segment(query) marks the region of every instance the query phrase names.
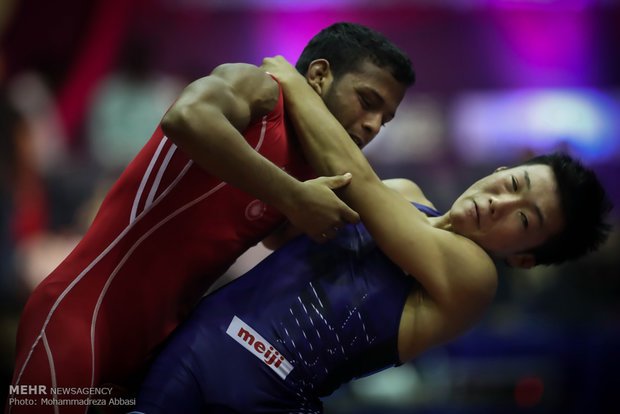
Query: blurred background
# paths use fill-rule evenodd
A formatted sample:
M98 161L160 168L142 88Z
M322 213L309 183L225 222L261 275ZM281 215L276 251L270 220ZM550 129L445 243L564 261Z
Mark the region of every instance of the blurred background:
M54 0L0 0L0 350L0 396L5 399L12 372L15 333L20 312L31 289L58 264L82 236L107 189L150 136L164 112L185 84L227 61L260 64L262 57L280 54L294 62L309 39L323 27L342 20L358 22L382 32L410 55L419 78L399 108L397 116L364 151L382 178L407 177L417 182L440 210L449 209L451 201L471 183L501 165L509 165L536 154L559 149L578 157L598 173L616 207L620 202L620 0ZM325 401L326 414L401 413L620 413L620 243L617 206L611 214L615 229L601 251L571 264L522 272L502 267L497 299L480 324L457 341L431 351L413 362L346 385Z

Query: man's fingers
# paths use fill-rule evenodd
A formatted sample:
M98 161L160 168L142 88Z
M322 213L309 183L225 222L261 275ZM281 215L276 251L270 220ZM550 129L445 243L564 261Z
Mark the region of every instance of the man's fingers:
M344 173L346 174L331 176L321 176L307 181L309 182L313 182L318 184L323 185L332 190L335 189L340 188L350 183L352 179L352 173Z
M316 242L321 243L325 242L331 239L332 239L338 235L338 231L335 227L330 229L326 230L313 238Z
M335 238L340 230L350 223L352 224L356 224L360 222L360 218L358 213L348 207L349 206L344 205L345 209L343 213L343 219L339 222L335 224L330 227L325 229L320 233L312 237L314 240L320 243Z
M349 224L356 224L360 222L360 217L358 213L351 208L334 194L332 190L346 186L351 180L353 176L349 173L345 174L325 177L320 177L307 181L311 194L315 194L314 198L310 198L313 208L314 213L306 217L302 214L298 217L295 215L288 218L297 226L316 242L322 243L337 236L340 229ZM293 220L293 218L299 218L299 220Z
M327 241L332 238L333 238L333 236L331 237L326 233L322 233L317 235L311 236L312 240L318 243L323 243Z
M352 176L350 173L346 173L342 175L333 176L329 177L322 177L325 181L327 186L331 189L335 189L340 188L350 183Z
M349 207L345 204L345 209L343 212L343 218L346 223L357 224L359 223L361 219L358 213L354 210Z
M261 68L266 71L275 74L282 65L288 63L284 57L280 55L275 55L277 56L263 58L261 65Z
M352 174L347 172L345 174L333 176L325 176L314 179L318 182L321 182L332 190L346 186L352 181ZM360 223L360 218L359 214L345 203L341 201L340 207L341 211L341 223L336 223L336 227L342 227L348 223L355 224Z
M269 66L274 64L274 57L266 57L262 59L261 67L264 68L269 67Z

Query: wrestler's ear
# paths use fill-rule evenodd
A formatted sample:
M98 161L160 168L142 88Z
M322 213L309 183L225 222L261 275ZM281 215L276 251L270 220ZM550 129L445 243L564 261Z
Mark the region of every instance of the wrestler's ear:
M511 255L504 260L509 266L517 268L526 269L533 267L536 263L534 255L529 253L520 253Z
M333 81L333 77L331 71L329 62L325 59L316 59L310 63L306 75L307 80L310 85L319 95L323 96L330 86Z

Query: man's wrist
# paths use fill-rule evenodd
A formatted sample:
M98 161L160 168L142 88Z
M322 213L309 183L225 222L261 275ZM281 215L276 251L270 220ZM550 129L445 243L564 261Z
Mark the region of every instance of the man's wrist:
M303 192L303 183L291 176L289 176L275 185L269 187L275 190L269 193L262 201L275 208L285 215L290 211L296 208L295 206L299 201L301 192Z
M286 86L283 90L284 95L288 97L292 97L298 91L302 88L307 87L307 79L297 72L296 72L283 75L278 79L283 86Z

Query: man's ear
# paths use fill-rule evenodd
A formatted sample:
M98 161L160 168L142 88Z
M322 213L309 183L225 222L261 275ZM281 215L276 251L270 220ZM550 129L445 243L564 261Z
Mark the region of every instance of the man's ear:
M311 87L321 96L327 91L333 80L329 62L325 59L316 59L310 63L306 75L307 80Z
M528 269L534 266L536 263L534 255L529 253L521 253L517 254L513 254L505 259L506 262L509 266L524 269Z

